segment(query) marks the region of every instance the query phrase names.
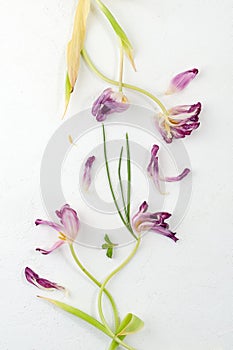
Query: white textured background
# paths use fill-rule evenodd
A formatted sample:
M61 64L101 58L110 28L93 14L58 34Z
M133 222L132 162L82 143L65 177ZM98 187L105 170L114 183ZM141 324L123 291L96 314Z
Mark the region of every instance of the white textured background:
M233 35L233 0L146 0L106 0L134 43L138 73L133 73L127 62L126 80L141 85L156 93L164 90L173 74L197 65L201 73L190 88L175 98L177 103L191 103L198 100L203 101L202 125L198 132L185 141L194 169L194 188L191 206L189 212L179 229L180 243L174 246L170 241L154 235L148 235L138 256L110 286L115 295L122 315L131 310L145 320L146 328L129 341L139 350L233 350L233 232L232 139L233 117L232 107ZM45 348L51 350L72 350L107 349L107 338L82 322L35 298L37 290L25 283L22 272L26 264L45 276L66 285L72 292L69 302L91 312L95 312L96 289L80 274L69 260L65 247L47 258L33 252L39 241L33 223L34 219L44 214L40 196L39 183L40 162L46 144L52 133L61 123L65 61L65 47L70 35L76 1L54 0L28 1L6 1L0 0L0 42L1 48L0 65L1 89L0 186L1 212L0 267L1 285L0 314L0 350L37 350ZM117 66L116 40L108 24L102 16L95 11L90 17L87 46L100 67L113 78ZM73 96L68 116L89 106L93 100L106 85L97 79L82 65L77 89ZM79 247L79 253L84 262L101 279L121 261L130 248L121 249L114 261L107 261L101 251L90 250ZM146 100L134 94L127 94L133 102L151 106Z

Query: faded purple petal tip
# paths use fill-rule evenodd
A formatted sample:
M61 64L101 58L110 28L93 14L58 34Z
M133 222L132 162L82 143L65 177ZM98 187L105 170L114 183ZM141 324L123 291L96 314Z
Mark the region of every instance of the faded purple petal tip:
M47 250L39 248L36 248L36 252L37 251L44 255L47 255L51 253L65 243L65 241L61 240L60 240L56 242L51 248Z
M189 84L196 76L198 74L198 70L197 68L193 68L195 69L188 70L184 72L180 73L174 77L171 81L167 94L171 94L182 90L186 88Z
M165 177L164 181L169 182L175 182L180 181L188 175L191 171L190 169L186 168L185 168L181 174L175 177Z
M143 213L147 211L148 207L148 205L146 201L144 201L139 208L139 211Z
M96 158L94 157L96 156L92 156L88 158L85 164L83 176L83 184L85 188L86 192L88 190L91 184L92 179L91 176L91 172L93 164Z

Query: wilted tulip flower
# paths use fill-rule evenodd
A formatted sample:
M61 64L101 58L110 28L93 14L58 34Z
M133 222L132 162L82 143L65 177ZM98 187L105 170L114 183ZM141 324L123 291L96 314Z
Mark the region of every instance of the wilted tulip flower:
M60 211L56 210L56 214L60 220L61 224L59 224L52 222L44 220L38 219L35 222L36 225L46 225L51 227L56 230L59 234L59 241L56 242L51 248L47 250L39 248L35 249L45 255L49 254L50 253L62 245L66 242L71 243L76 239L78 232L80 223L77 214L75 210L71 208L68 204L67 204L62 207Z

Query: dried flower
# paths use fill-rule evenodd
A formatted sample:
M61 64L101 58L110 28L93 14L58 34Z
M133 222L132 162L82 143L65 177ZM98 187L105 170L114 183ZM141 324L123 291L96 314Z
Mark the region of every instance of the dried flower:
M128 100L125 95L121 92L116 92L111 89L112 88L108 88L103 91L103 92L97 99L94 103L92 108L92 112L93 116L95 116L97 121L101 122L105 120L109 114L115 113L116 112L118 113L123 112L129 108Z
M46 250L39 248L35 249L45 255L49 254L50 253L62 245L66 242L71 243L76 239L78 233L79 227L79 220L76 211L73 209L67 204L62 207L60 211L56 210L56 214L60 220L61 224L59 224L52 222L44 220L38 219L35 222L36 225L46 225L51 227L56 230L59 234L59 241L56 242L50 249Z
M133 216L132 221L133 228L134 228L136 232L141 233L145 231L152 231L170 238L175 242L179 239L174 235L177 234L169 230L169 225L164 221L167 219L171 216L171 214L166 212L157 212L153 213L147 212L148 206L147 202L145 200L141 205L138 212Z
M198 104L176 106L170 109L168 115L161 113L158 115L158 119L156 121L156 126L166 142L171 143L174 138L183 138L191 134L193 130L197 129L200 124L199 120L199 116L202 107L200 102L196 103Z

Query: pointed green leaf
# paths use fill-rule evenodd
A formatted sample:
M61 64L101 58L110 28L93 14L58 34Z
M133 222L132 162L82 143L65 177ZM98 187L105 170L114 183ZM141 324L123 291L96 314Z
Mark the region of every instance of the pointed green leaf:
M112 242L107 234L106 233L104 239L110 246L114 246L115 244Z
M91 316L84 312L67 304L60 302L56 300L40 296L38 296L38 297L47 301L55 305L61 309L73 315L82 319L88 323L99 329L99 330L108 335L109 335L109 333L103 324L102 324L97 320Z
M107 18L112 26L116 34L120 39L124 50L130 61L135 71L136 69L133 56L133 48L126 34L113 15L110 11L103 3L101 0L96 0L97 3L99 7L104 14Z
M135 333L139 331L143 328L144 324L144 322L139 318L135 315L131 313L129 313L124 319L121 324L119 330L120 331L116 334L119 336L123 335L127 335Z
M67 72L66 76L65 89L65 110L63 114L63 118L66 113L67 109L70 99L71 95L73 91L73 88L72 88L68 74Z

